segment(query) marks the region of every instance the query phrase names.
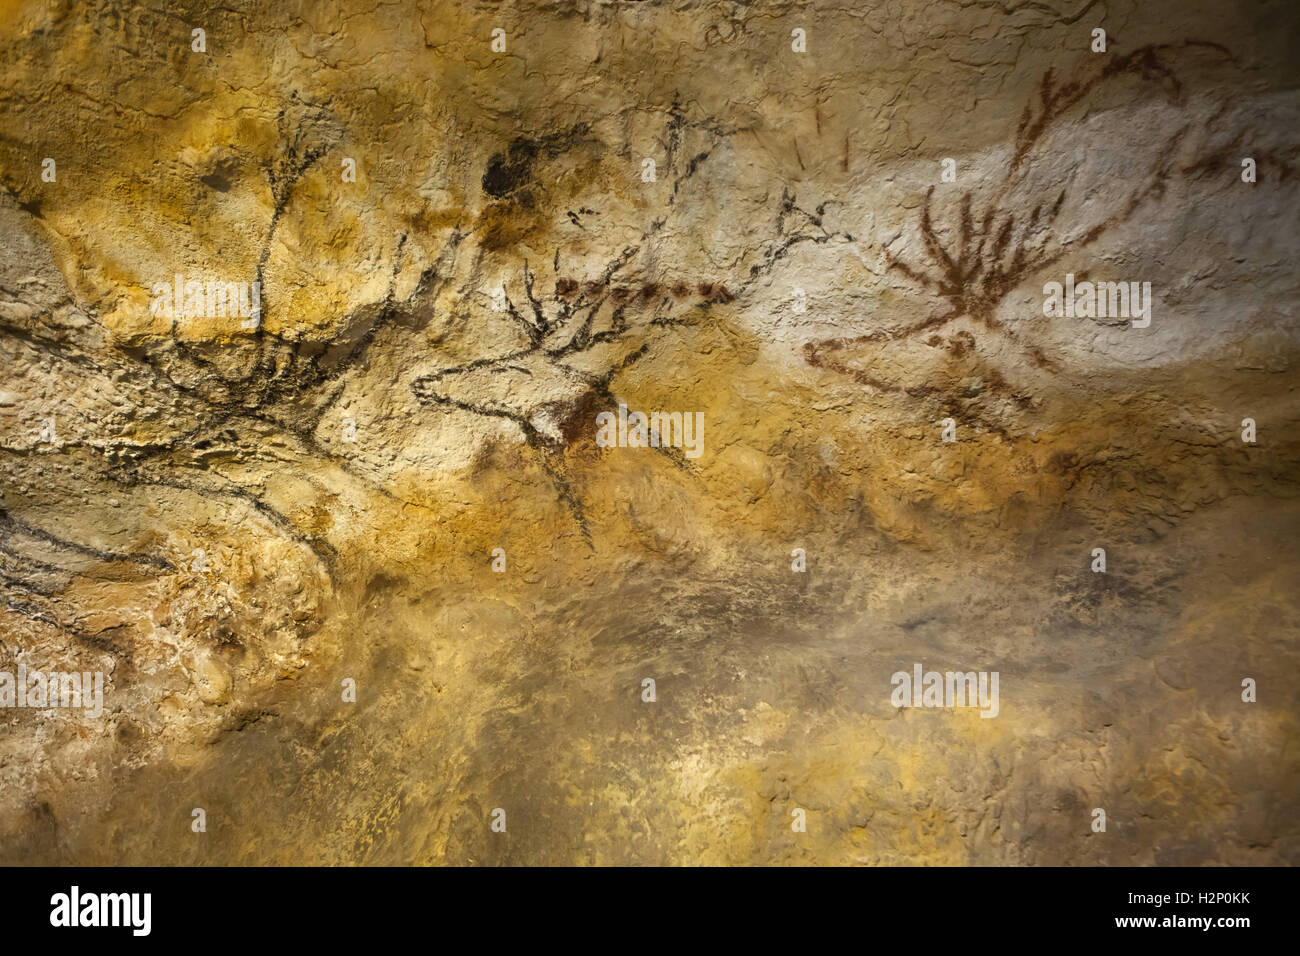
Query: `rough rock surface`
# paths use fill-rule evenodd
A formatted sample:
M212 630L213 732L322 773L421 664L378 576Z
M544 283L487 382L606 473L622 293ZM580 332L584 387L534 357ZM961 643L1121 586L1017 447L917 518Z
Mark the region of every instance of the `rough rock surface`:
M1291 0L777 3L646 2L118 4L0 3L0 475L0 670L102 671L104 714L65 708L0 709L0 861L7 863L657 863L1300 863L1300 419L1296 280L1300 14ZM704 453L598 446L595 418L618 406L703 412ZM890 676L913 668L1000 673L1000 710L894 708ZM1151 282L1151 320L1044 316L1044 284L1076 280ZM176 277L260 284L260 322L158 309L152 290Z

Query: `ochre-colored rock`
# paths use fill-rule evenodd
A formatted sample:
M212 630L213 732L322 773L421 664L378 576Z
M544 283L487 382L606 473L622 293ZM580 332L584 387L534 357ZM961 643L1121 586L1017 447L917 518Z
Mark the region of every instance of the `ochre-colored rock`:
M1271 864L1300 862L1300 554L1297 74L1294 3L1124 2L1077 11L1079 3L851 5L573 2L366 4L346 0L302 7L0 3L0 670L102 673L104 709L0 707L0 861L5 863L368 864ZM894 707L891 679L913 669L1000 674L999 709ZM702 454L597 443L597 415L627 410L702 414ZM1149 316L1044 315L1047 284L1149 283Z

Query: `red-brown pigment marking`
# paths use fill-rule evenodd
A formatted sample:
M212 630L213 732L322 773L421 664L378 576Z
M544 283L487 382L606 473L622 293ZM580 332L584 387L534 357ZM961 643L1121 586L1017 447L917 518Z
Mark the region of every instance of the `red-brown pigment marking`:
M645 301L652 301L668 293L677 300L688 300L700 303L729 303L734 297L723 283L700 280L694 287L684 281L680 281L669 287L653 282L642 285L639 289L629 286L616 286L608 289L609 298L616 305L624 305L639 297ZM570 301L581 295L589 299L596 299L608 288L601 283L594 281L583 281L570 277L561 277L556 280L554 297L559 300Z

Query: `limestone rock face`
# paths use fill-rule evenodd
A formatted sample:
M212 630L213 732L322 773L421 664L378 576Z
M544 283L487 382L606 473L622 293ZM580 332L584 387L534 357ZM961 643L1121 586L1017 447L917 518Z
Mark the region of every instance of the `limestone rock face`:
M10 0L0 18L0 599L0 755L0 860L6 863L1300 864L1300 440L1297 199L1300 180L1299 12L1291 0L825 4L693 2L168 4L152 8ZM915 669L998 677L996 706L955 706L909 685ZM81 705L30 697L19 672L85 675ZM652 414L661 448L626 447L618 408Z

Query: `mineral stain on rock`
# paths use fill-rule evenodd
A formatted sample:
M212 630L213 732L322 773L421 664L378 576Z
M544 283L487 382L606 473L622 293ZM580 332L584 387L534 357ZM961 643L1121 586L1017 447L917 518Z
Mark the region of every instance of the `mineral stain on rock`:
M553 134L536 139L521 137L514 139L506 150L495 153L490 157L482 181L483 192L495 199L500 199L520 191L531 183L536 165L539 161L552 159L564 153L585 139L589 131L589 124L577 123L565 132ZM526 195L519 199L526 204L529 200Z

